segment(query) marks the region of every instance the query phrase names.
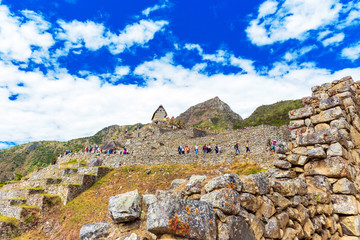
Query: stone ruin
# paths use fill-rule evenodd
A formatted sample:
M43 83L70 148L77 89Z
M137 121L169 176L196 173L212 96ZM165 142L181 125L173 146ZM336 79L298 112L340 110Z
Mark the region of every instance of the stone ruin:
M334 239L351 240L360 239L360 108L360 82L355 82L349 77L312 88L312 96L302 99L305 107L289 112L291 132L291 142L279 143L276 149L278 159L274 161L275 168L263 173L241 176L234 174L225 174L211 179L203 175L194 175L187 179L175 179L168 190L159 190L154 194L140 195L137 190L117 195L109 199L109 211L112 221L84 225L80 232L80 239L116 239L120 240L143 239L195 239L206 240L255 239L259 240L274 239ZM64 170L53 166L32 174L30 179L13 185L0 191L0 196L8 197L0 202L0 209L16 210L8 207L17 201L32 202L11 194L25 189L16 189L16 184L23 188L28 185L45 182L46 189L73 187L66 171L75 171L79 174L72 177L80 178L83 185L79 187L79 193L91 185L82 179L89 173L71 168ZM26 192L27 196L37 195L43 190L38 187ZM101 160L97 167L85 166L87 172L101 167ZM66 202L68 198L64 196L62 201ZM66 195L72 198L77 195Z
M312 88L312 97L303 98L304 108L290 111L291 141L287 143L280 143L276 149L279 159L274 162L275 168L264 173L245 176L239 176L235 174L227 174L211 179L206 176L194 175L188 179L174 180L169 190L158 190L155 195L139 195L137 191L125 194L135 196L126 205L124 199L130 199L121 193L110 200L109 210L113 223L90 223L82 228L80 234L81 239L118 239L120 224L130 224L137 221L146 222L145 237L135 233L128 233L120 239L200 239L204 240L247 239L338 239L347 240L360 239L360 127L359 106L360 83L353 81L351 76ZM146 217L141 217L141 211L147 211ZM144 208L141 207L141 198Z

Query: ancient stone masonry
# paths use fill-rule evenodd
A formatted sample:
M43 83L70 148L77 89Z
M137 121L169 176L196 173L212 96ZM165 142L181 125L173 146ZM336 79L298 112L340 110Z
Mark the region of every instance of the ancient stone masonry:
M276 151L279 157L274 163L275 168L263 173L246 176L239 176L235 174L226 174L210 179L206 176L195 175L187 179L175 179L168 190L158 190L155 195L148 194L142 196L143 208L136 210L145 212L147 217L140 217L127 223L146 221L146 227L139 231L140 227L134 232L121 233L122 226L110 221L106 231L101 230L103 239L215 239L223 240L228 239L320 239L343 240L360 239L360 165L360 129L359 104L360 84L347 77L340 80L312 88L313 95L303 99L305 108L290 111L292 133L290 142L278 144ZM99 227L106 223L90 223L82 228L80 235L81 239L89 239L99 233ZM129 213L133 210L122 210ZM138 226L145 226L139 222Z

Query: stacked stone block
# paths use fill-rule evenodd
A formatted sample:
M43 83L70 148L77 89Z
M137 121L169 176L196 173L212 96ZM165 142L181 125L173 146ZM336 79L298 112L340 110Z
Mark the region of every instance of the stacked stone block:
M360 103L359 99L360 89L360 83L353 81L351 76L312 88L312 96L303 98L304 108L294 110L289 112L291 132L291 142L279 146L277 150L279 159L273 163L277 167L272 176L279 178L303 179L307 185L308 196L311 196L317 201L307 207L308 212L311 211L310 218L313 227L318 231L330 231L331 236L355 236L360 237L360 204L359 200L360 146L360 122L359 111ZM337 230L330 226L327 222L337 226Z

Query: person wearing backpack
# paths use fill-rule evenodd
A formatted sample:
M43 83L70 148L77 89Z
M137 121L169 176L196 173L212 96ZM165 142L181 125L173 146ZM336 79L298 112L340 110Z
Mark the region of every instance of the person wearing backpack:
M240 155L239 145L237 142L234 146L235 152L235 154L239 153Z

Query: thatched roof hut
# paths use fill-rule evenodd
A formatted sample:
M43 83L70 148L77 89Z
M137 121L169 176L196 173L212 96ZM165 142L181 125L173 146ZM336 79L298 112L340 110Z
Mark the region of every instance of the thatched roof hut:
M165 120L167 116L167 112L166 111L162 105L160 105L156 111L154 113L151 120L154 122L155 121L163 121Z

